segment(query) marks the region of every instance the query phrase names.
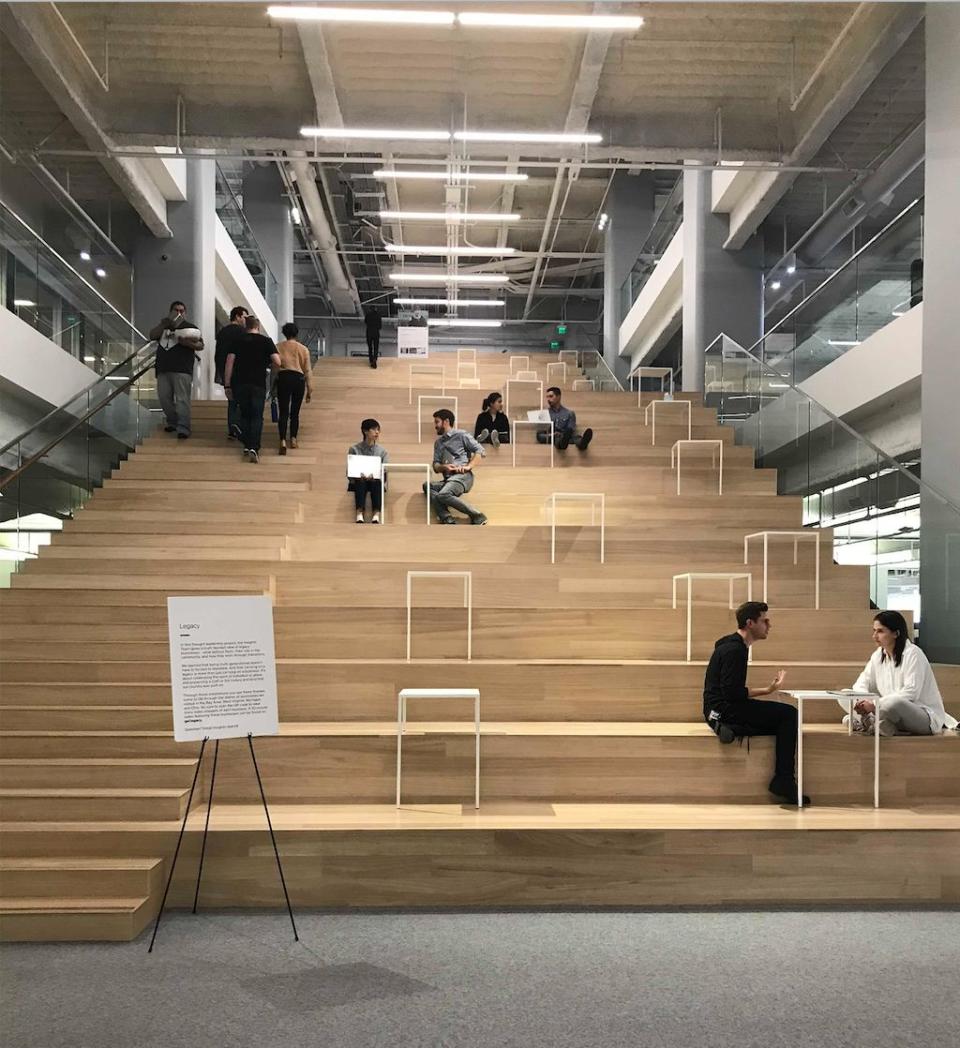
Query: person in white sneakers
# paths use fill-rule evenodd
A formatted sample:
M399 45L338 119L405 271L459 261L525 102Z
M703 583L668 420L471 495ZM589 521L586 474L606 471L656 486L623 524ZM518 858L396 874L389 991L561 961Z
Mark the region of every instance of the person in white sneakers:
M931 667L923 651L909 639L909 628L903 616L897 611L878 611L874 617L872 631L877 648L850 690L859 693L869 693L880 698L864 697L854 704L854 730L872 734L878 723L881 735L937 735L947 728L956 728L958 722L947 714ZM840 701L841 705L846 709L846 701Z

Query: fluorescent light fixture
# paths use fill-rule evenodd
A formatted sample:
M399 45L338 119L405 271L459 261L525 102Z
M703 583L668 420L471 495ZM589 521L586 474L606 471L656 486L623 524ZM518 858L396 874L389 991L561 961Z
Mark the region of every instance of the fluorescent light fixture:
M602 30L624 30L629 31L639 29L645 23L642 17L607 15L580 15L534 14L487 12L461 12L457 14L457 21L463 26L484 27L539 28Z
M456 15L449 11L406 10L328 7L294 6L271 6L266 10L269 17L280 20L303 21L390 24L440 25L453 26Z
M367 139L390 140L432 141L450 141L450 133L446 131L401 129L324 127L303 126L299 133L305 137L333 139Z
M94 272L96 277L100 278L104 278L108 275L105 269L101 267L97 267Z
M828 344L835 347L853 347L861 344L859 340L839 340L829 339Z
M467 327L498 328L503 326L503 321L490 319L428 319L428 327Z
M480 273L460 274L449 274L445 272L410 272L397 271L389 273L389 279L399 284L411 283L442 284L470 283L487 285L508 283L509 277L503 274L484 274Z
M776 291L781 288L781 282L778 280L770 282L769 286L771 290Z
M105 377L107 381L121 382L125 382L129 380L129 376L121 375L107 375Z
M91 259L91 255L89 251L85 250L80 250L79 256L81 260L89 262Z
M462 172L454 173L436 170L379 169L373 172L373 178L384 180L414 180L455 182L523 182L529 180L529 175L524 173L478 172Z
M96 361L96 357L92 355L85 355L83 358L84 362L91 363Z
M290 213L291 219L294 224L298 226L301 225L301 218L299 208L295 207L290 207Z
M505 301L500 299L463 299L455 300L435 298L407 297L399 297L394 299L395 305L424 305L442 307L465 307L469 306L488 307L501 307L505 305Z
M26 299L14 299L14 307L36 307L36 303L30 300Z
M460 141L489 142L546 143L569 144L584 144L599 143L603 140L601 134L572 134L557 132L508 132L460 131L453 134L454 139Z
M417 211L386 210L378 212L380 219L437 221L454 223L464 221L487 222L511 222L518 221L521 216L516 213L440 211Z
M409 246L386 243L385 248L389 253L396 254L455 256L499 256L513 254L517 250L513 247L484 247L464 246L450 247L439 245L429 245Z

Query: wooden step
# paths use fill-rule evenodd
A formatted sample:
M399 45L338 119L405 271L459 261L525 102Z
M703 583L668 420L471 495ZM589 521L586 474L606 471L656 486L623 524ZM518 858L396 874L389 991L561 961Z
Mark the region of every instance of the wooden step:
M126 897L54 898L36 897L0 898L0 941L12 942L97 941L129 941L137 937L155 915L156 903L145 895Z
M159 889L163 863L160 858L125 857L121 858L50 857L0 857L0 895L5 899L52 899L89 898L98 896L127 897L147 896Z
M0 820L7 822L51 822L87 820L149 820L164 821L182 818L185 809L188 790L179 788L132 788L128 789L92 788L2 788L0 792Z
M0 785L10 788L97 789L166 788L189 789L196 764L195 757L144 758L0 758Z

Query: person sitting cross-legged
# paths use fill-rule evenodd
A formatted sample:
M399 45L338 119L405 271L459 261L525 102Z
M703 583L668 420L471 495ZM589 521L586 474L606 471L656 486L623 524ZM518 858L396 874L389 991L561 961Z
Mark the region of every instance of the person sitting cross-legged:
M503 412L503 398L499 393L493 392L484 399L481 412L478 416L475 425L474 437L480 444L488 442L497 448L502 443L510 443L510 424L508 418Z
M553 424L553 432L554 446L562 452L573 442L581 452L586 450L593 437L593 430L588 428L578 435L576 424L576 413L561 404L562 392L559 387L553 386L547 389L546 398L550 420ZM539 443L546 444L550 442L550 430L537 431L536 438Z
M423 491L427 494L441 524L456 524L455 520L450 511L455 510L467 516L473 525L485 525L488 519L483 513L463 500L462 496L472 489L474 481L474 469L485 454L479 443L466 431L454 428L455 416L449 409L441 409L433 414L436 435L432 465L433 471L443 477L443 481L423 485Z
M779 671L770 684L763 688L747 688L748 651L755 642L767 639L771 627L768 604L750 600L736 610L737 631L717 640L706 670L703 695L703 717L723 743L731 743L738 737L775 735L775 773L767 788L777 798L795 806L798 802L798 788L795 776L798 718L795 706L779 701L755 701L758 697L776 694L785 677L785 671ZM811 801L804 795L803 804L808 805Z

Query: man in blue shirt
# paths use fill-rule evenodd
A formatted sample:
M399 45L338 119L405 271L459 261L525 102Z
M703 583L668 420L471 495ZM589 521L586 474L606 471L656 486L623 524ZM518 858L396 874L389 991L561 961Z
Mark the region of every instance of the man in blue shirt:
M455 510L467 516L473 525L486 525L487 516L463 500L462 496L471 490L474 482L473 469L484 455L481 445L466 431L454 428L455 417L449 409L441 409L433 414L436 436L434 447L432 470L443 477L443 481L423 485L423 491L427 494L441 524L456 524L449 510Z
M557 386L547 388L546 399L550 418L554 428L554 443L557 449L563 451L573 442L581 452L586 450L593 437L593 431L589 428L577 437L576 430L576 414L561 404L561 391ZM537 431L537 442L542 443L549 443L550 437L549 430Z

